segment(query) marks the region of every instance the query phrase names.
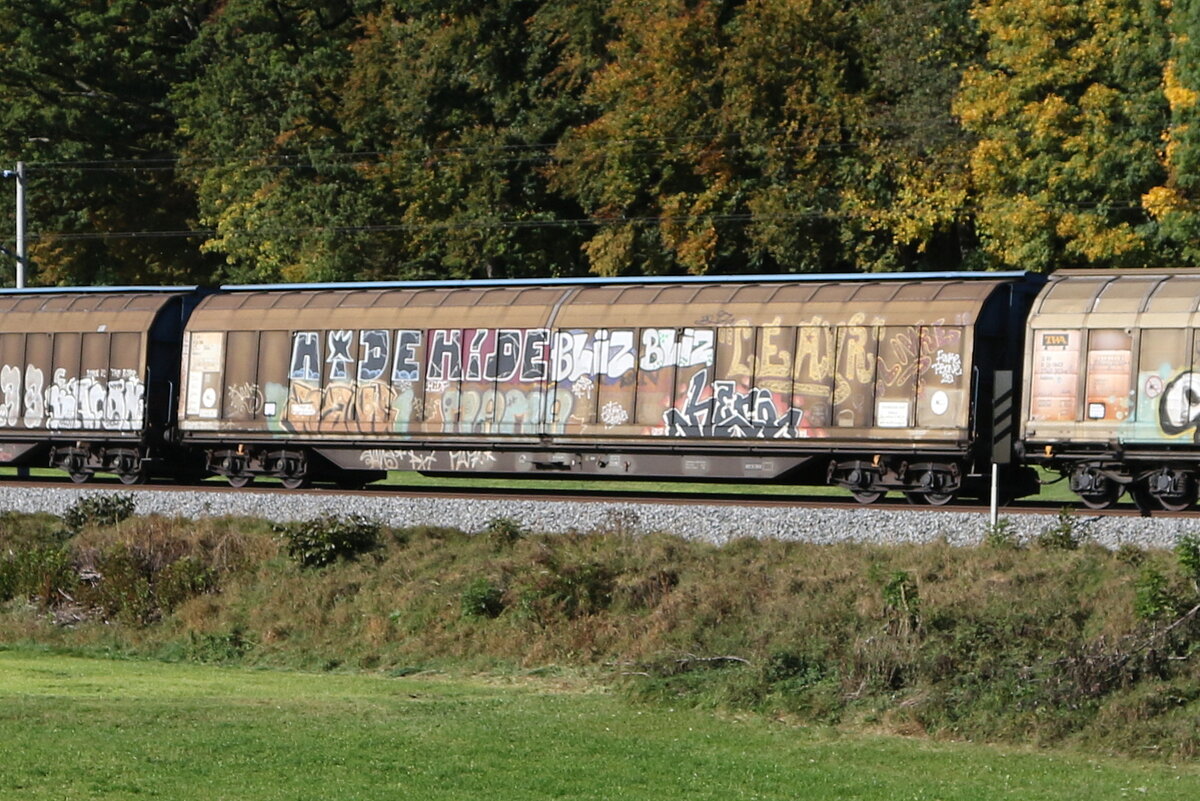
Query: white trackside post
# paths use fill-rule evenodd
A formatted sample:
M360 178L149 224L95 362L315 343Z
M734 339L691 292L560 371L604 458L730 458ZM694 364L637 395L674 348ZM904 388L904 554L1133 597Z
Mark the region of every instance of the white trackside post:
M992 467L990 521L991 526L995 527L998 522L998 498L999 480L998 482L999 469L997 464L993 463Z

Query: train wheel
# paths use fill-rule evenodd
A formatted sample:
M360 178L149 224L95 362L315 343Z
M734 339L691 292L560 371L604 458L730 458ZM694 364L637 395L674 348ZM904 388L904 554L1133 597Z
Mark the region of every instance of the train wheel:
M906 491L905 494L911 504L926 504L934 506L942 506L954 499L954 493L945 491L946 485L951 483L949 474L940 471L928 470L916 475L916 483L921 489Z
M854 490L852 494L856 501L865 505L876 503L882 499L887 493L883 491Z
M1191 507L1197 501L1197 480L1194 474L1185 470L1165 468L1146 477L1144 487L1146 492L1157 506L1166 511L1173 512L1181 512Z
M283 486L288 489L299 489L309 486L310 482L306 475L291 475L285 476L280 479Z
M919 491L910 491L904 493L910 504L919 505L923 505L942 506L948 504L955 496L951 493L942 493Z
M72 482L78 484L89 482L93 475L91 472L80 470L78 471L68 471L68 474Z
M250 474L239 474L235 475L230 475L226 476L228 482L231 487L240 488L250 485L254 480L254 476Z
M129 485L139 485L147 482L147 476L145 470L140 468L132 471L119 473L118 477L122 484Z
M1154 496L1157 503L1163 510L1171 512L1181 512L1186 510L1194 504L1197 498L1196 485L1194 481L1188 481L1188 485L1182 493L1173 496L1159 495Z
M1110 508L1117 503L1124 491L1122 486L1114 482L1110 482L1105 490L1098 492L1077 493L1080 500L1086 507L1097 510Z

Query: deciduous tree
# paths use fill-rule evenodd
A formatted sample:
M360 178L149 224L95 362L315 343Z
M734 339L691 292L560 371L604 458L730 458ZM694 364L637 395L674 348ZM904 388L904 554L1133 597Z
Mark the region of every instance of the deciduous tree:
M986 254L997 265L1040 270L1066 266L1141 266L1153 260L1154 224L1141 205L1141 196L1165 178L1157 152L1167 110L1160 84L1167 40L1164 10L1155 0L996 0L976 4L973 13L987 44L986 61L967 70L955 108L965 128L980 137L971 154L978 227Z
M7 166L20 159L28 165L27 201L31 283L64 284L166 283L202 280L209 268L190 238L162 234L189 230L195 218L195 197L176 177L174 159L175 120L167 100L172 84L182 78L181 52L194 37L211 4L200 0L4 0L0 6L0 153ZM12 220L12 192L3 191L3 219Z
M1170 51L1163 70L1164 93L1170 110L1170 122L1161 144L1160 152L1166 180L1143 195L1143 205L1159 223L1162 241L1161 254L1163 258L1175 258L1189 266L1200 265L1200 3L1196 0L1174 0L1170 8Z

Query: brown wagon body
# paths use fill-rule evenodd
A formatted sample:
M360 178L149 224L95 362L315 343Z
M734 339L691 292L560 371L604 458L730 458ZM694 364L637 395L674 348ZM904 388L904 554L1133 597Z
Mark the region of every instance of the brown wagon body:
M185 315L196 296L190 288L157 290L127 289L9 291L0 293L0 462L11 464L51 464L62 468L81 481L97 470L113 471L130 483L144 480L148 469L169 449L163 438L171 422L175 400L174 389L178 373L178 342Z
M317 288L232 288L203 300L191 317L184 336L179 425L184 442L207 450L209 467L239 483L264 473L297 484L321 472L413 469L429 472L547 473L811 481L841 483L868 499L890 488L937 500L959 490L982 458L977 443L990 441L989 407L992 371L1017 365L1022 304L1014 300L1015 277L957 275L944 278L548 283L544 285L347 285Z

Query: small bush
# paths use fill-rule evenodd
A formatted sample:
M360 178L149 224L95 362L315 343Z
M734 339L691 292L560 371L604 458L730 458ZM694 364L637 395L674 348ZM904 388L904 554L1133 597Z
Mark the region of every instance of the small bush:
M503 593L502 589L494 585L486 577L478 577L469 583L462 593L461 598L461 607L463 616L470 618L486 618L493 619L499 616L504 610Z
M154 585L154 594L157 605L164 614L170 612L183 602L193 597L213 590L217 582L216 572L193 557L184 557L167 566L156 575Z
M105 493L82 496L61 516L66 530L72 537L89 525L105 526L114 525L127 519L134 515L136 504L132 494L124 493Z
M190 633L187 650L187 658L204 663L235 663L242 659L256 644L254 639L241 625L235 625L229 631L207 634Z
M1200 536L1193 534L1186 534L1179 539L1175 547L1175 553L1179 564L1188 578L1192 581L1195 588L1200 592Z
M1049 550L1077 550L1083 541L1085 537L1071 507L1064 507L1059 513L1054 525L1042 531L1036 538L1036 544L1041 548Z
M37 598L45 605L53 603L64 593L71 593L75 583L75 574L72 568L69 552L65 548L53 547L39 547L15 553L0 561L0 600L9 600L16 597Z
M501 549L511 546L526 536L525 532L517 521L511 518L502 516L493 518L488 521L484 530L484 535L494 548Z
M350 559L379 548L380 525L360 515L344 517L324 515L313 520L276 525L272 528L283 540L289 555L305 567L319 567L331 564L341 559Z
M139 553L126 544L122 543L96 555L93 566L99 578L89 591L81 594L80 598L103 610L106 618L115 618L130 624L146 624L157 617L152 581L153 572Z
M1122 543L1115 553L1115 557L1121 562L1133 566L1137 566L1143 563L1146 557L1146 552L1138 545L1131 543Z
M574 561L564 559L552 552L547 552L537 560L539 569L522 589L520 595L522 608L536 620L543 622L560 615L569 619L591 615L608 608L613 598L615 573L609 566L601 562L589 560Z
M1021 546L1017 535L1015 526L1012 521L1006 518L1000 518L993 524L988 526L984 536L984 545L990 548L999 549L1015 549Z
M1168 580L1161 572L1150 566L1145 566L1135 582L1135 614L1141 619L1149 621L1160 621L1175 617L1179 607L1179 601L1169 588Z

